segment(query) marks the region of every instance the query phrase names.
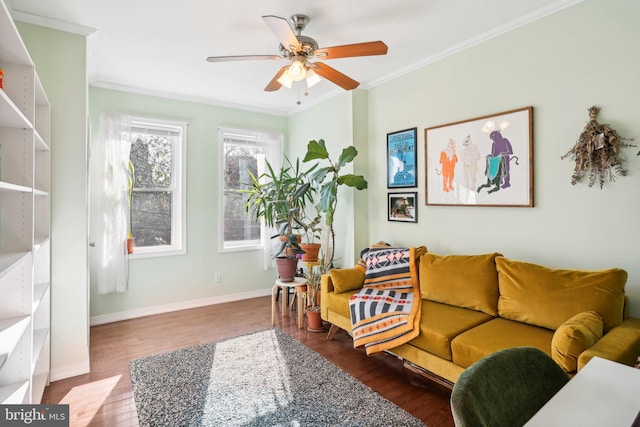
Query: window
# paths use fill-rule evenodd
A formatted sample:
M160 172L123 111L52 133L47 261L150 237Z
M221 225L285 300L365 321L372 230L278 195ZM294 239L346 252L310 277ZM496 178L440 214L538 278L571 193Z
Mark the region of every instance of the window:
M219 137L220 145L220 180L221 184L220 219L221 251L233 251L263 248L263 243L265 231L259 222L255 221L245 208L245 202L249 196L240 190L247 189L251 181L250 173L258 178L265 170L265 159L275 166L275 161L270 160L274 157L281 158L283 135L232 129L220 129Z
M135 239L135 247L134 256L167 255L186 253L185 210L185 179L186 123L172 122L160 120L132 118L131 123L131 145L130 158L134 171L131 220L132 233Z

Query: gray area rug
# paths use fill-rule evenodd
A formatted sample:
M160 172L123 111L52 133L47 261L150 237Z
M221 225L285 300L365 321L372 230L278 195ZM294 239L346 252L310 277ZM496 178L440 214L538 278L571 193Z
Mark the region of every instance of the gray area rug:
M312 350L277 329L270 329L218 342L200 345L135 360L130 363L131 378L140 426L396 426L425 426L422 422L375 392Z

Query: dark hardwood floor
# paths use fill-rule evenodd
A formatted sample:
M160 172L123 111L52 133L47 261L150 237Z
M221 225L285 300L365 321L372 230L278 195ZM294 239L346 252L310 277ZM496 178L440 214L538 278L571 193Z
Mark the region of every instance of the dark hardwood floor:
M45 404L65 403L70 405L71 426L138 426L138 421L133 397L128 365L132 359L165 352L197 344L221 340L271 327L271 315L270 296L214 305L91 327L91 373L51 383L45 390L43 400ZM332 341L325 341L326 333L313 333L297 327L295 315L282 318L278 313L276 326L323 356L388 399L423 421L430 427L446 427L453 426L449 403L449 390L423 379L403 369L400 361L389 355L368 356L361 350L353 349L352 340L344 331L340 331Z

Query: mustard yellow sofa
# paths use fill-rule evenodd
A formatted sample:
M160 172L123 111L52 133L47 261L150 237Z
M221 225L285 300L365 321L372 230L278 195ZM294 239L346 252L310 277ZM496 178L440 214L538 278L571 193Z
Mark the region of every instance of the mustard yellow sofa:
M564 371L572 375L595 356L633 365L640 353L640 319L628 317L627 300L624 291L628 273L620 269L594 271L551 269L540 265L509 259L497 254L442 256L428 252L419 259L419 274L421 307L420 334L412 340L389 351L404 361L405 365L447 385L453 384L464 369L485 356L505 348L524 346L537 347L552 357ZM351 333L349 298L363 286L364 274L360 268L332 270L323 276L321 286L321 314L324 321L332 324L328 339L332 338L338 327Z

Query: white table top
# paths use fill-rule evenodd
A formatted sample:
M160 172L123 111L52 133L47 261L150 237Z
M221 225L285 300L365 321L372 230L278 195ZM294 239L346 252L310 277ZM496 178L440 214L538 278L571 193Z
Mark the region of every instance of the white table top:
M294 277L294 281L288 282L283 282L280 278L276 279L276 284L279 286L290 287L294 287L301 286L307 284L307 282L306 278L300 277Z
M538 426L547 427L551 426L610 427L619 426L630 427L640 411L640 369L638 369L598 357L594 357L525 425L529 427Z

